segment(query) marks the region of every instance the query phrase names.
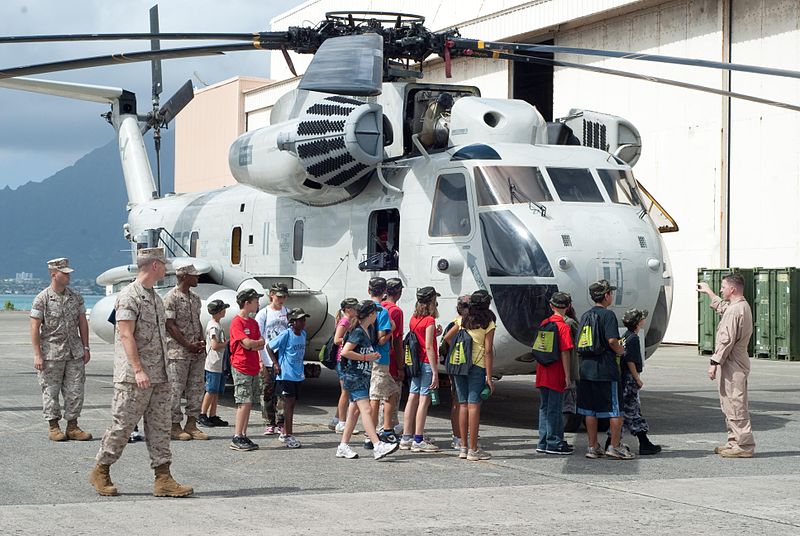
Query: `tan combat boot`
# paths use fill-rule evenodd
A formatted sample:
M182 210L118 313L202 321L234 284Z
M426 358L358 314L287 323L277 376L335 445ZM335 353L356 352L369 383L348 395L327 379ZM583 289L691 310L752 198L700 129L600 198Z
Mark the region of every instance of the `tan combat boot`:
M183 430L184 432L189 434L192 439L199 440L208 440L209 436L205 433L197 428L196 421L196 417L187 417L187 422Z
M171 429L170 436L172 440L176 440L187 441L192 439L192 436L188 433L184 431L181 427L180 423L173 423Z
M49 429L48 436L49 440L54 441L66 441L67 437L61 430L59 426L59 419L53 419L48 421L49 423Z
M174 480L170 473L170 462L154 468L155 476L155 480L154 484L153 495L157 497L184 497L193 494L193 488L190 486L185 486L181 485Z
M96 465L90 474L89 481L100 495L105 496L118 496L118 491L111 481L109 473L110 466L105 464L96 464Z
M67 438L71 440L82 441L87 441L92 439L92 435L89 433L84 431L78 427L77 420L76 419L72 420L69 420L67 424L66 434Z

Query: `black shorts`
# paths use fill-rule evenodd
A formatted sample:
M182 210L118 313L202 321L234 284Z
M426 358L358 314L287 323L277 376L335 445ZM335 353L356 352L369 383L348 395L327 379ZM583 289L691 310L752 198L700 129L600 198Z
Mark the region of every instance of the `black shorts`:
M577 386L577 413L581 415L601 418L622 417L621 406L622 395L621 392L621 383L614 381L596 381L580 380Z
M303 381L296 381L280 380L276 382L276 391L275 391L277 395L285 398L289 397L290 398L299 399L300 387Z

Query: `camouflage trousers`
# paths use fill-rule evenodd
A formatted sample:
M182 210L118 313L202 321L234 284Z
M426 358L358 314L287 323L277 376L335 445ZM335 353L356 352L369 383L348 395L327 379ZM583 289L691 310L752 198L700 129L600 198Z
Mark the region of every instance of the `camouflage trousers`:
M85 366L82 358L65 360L44 360L44 369L37 373L38 381L42 391L43 407L43 413L46 420L60 419L62 415L61 406L59 400L59 395L63 396L64 402L64 410L63 415L66 420L77 419L80 415L84 400Z
M140 389L136 384L126 383L115 383L112 405L112 423L103 436L96 460L99 464L113 464L120 458L135 425L143 418L145 439L151 461L152 468L171 462L170 437L170 406L171 396L169 383L152 384L148 389Z
M181 408L181 398L185 397L186 401L185 416L198 418L200 413L202 400L205 391L204 380L204 359L189 359L181 360L169 359L167 363L167 375L171 391L171 415L172 423L181 423L183 419Z
M623 379L623 430L627 430L633 435L643 432L648 432L649 427L641 412L641 406L639 394L639 388L632 376L626 374Z
M261 409L262 417L264 426L276 426L277 412L276 406L278 401L275 388L276 386L274 374L274 370L270 367L264 366L261 370L261 378L263 387ZM284 421L281 414L281 421Z

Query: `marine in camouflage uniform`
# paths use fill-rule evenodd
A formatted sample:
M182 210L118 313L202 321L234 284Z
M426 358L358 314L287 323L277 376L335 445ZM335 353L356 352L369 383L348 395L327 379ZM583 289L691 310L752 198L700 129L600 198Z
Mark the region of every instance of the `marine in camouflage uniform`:
M81 295L68 288L72 269L67 258L59 258L48 261L48 268L51 278L51 285L37 295L33 302L30 314L31 320L31 333L34 350L34 366L37 370L38 381L42 391L44 417L49 423L49 439L54 441L75 440L90 440L92 436L78 427L77 421L81 412L84 399L85 365L90 359L88 340L88 323L85 316L84 300ZM63 413L59 400L60 394L64 400L63 416L67 421L66 435L58 426Z
M200 320L201 298L190 289L197 286L199 273L192 264L177 268L178 284L167 294L164 300L167 334L167 371L171 392L171 438L179 440L200 439L209 439L208 435L197 428L197 420L200 414L204 389L205 337ZM186 399L186 412L187 420L185 428L180 428L183 417L181 409L181 399L184 395Z
M110 480L109 467L120 458L133 428L143 416L146 442L155 476L154 496L184 496L193 493L192 487L182 486L173 480L170 474L171 455L169 434L171 397L166 370L166 350L165 312L162 301L153 288L153 284L165 276L165 256L162 248L145 248L138 251L137 262L140 271L136 279L119 293L115 306L115 320L114 394L112 402L112 424L105 432L96 458L97 464L90 476L90 482L101 495L118 495L117 489Z

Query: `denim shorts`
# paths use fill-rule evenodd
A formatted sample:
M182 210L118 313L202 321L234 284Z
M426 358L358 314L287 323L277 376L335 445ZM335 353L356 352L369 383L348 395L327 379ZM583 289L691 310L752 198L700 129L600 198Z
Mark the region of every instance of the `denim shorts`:
M205 378L205 392L212 394L224 394L225 388L225 380L222 372L213 372L205 370L204 372Z
M343 374L342 368L341 361L337 361L336 368L335 370L340 381L343 381L344 377L344 372Z
M463 376L451 376L451 380L454 380L458 400L460 404L476 404L482 402L481 395L481 391L485 388L486 369L477 365L473 365L470 369L468 374Z
M430 395L430 385L432 381L432 369L430 363L420 363L421 374L416 377L412 377L410 381L410 386L409 393L411 394Z

